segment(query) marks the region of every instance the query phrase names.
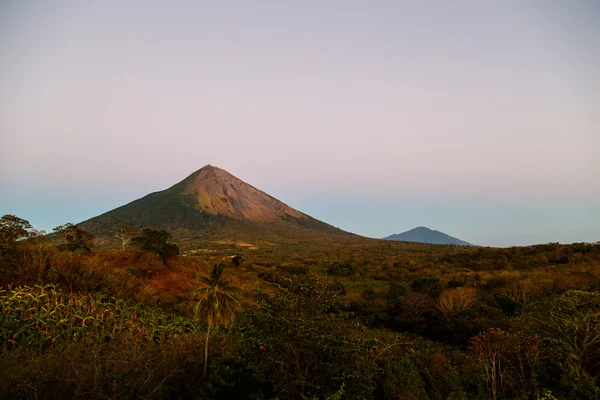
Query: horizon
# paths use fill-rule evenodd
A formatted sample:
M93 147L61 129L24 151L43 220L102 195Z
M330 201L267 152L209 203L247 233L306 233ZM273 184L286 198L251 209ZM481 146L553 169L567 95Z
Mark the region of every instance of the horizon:
M599 150L600 68L600 4L588 1L534 0L485 4L468 0L458 2L349 4L345 2L286 4L274 2L212 4L203 2L143 2L92 1L74 6L65 1L0 2L0 160L0 214L14 214L47 231L66 222L78 223L180 182L200 165L213 164L303 213L344 230L368 237L380 238L424 226L477 245L501 247L549 243L595 242L600 240L600 169Z
M504 245L482 244L465 239L450 232L445 231L436 227L424 225L414 225L395 232L391 232L380 236L372 236L366 235L346 229L342 226L337 225L329 221L321 219L310 213L291 205L284 199L273 196L278 200L302 212L347 232L368 238L377 239L384 239L389 236L404 233L419 228L423 228L450 236L467 242L475 246L496 247L511 247L528 246L540 244L545 244L557 241L550 240L545 242L533 242L525 244L514 244ZM180 179L164 188L159 190L154 190L138 197L127 201L114 207L99 212L86 218L76 221L64 221L57 224L48 225L47 227L35 225L34 221L30 221L35 229L43 230L50 233L54 227L63 224L67 222L80 223L92 218L110 211L116 208L126 205L143 197L149 194L166 190L179 183L197 172L201 169L209 166L224 170L229 173L229 171L214 164L208 163L202 167L186 175ZM242 177L241 180L262 191L261 187L257 187L250 182L246 182ZM582 242L593 243L597 241L579 241ZM568 243L558 241L559 243L568 244ZM570 243L580 243L576 241ZM267 191L266 193L271 196ZM16 215L22 217L22 215Z

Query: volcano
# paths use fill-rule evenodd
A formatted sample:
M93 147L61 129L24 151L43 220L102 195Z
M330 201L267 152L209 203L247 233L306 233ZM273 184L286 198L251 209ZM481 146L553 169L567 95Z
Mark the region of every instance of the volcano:
M152 193L130 203L78 224L82 228L110 243L114 238L114 230L122 225L136 229L149 228L169 230L182 248L192 248L200 241L228 240L258 242L289 243L317 239L324 236L355 236L313 218L289 206L218 167L207 165L166 190Z

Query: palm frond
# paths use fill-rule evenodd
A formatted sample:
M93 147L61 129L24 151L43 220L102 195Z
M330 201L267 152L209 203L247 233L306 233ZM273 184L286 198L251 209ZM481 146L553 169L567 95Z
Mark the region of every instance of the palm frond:
M235 287L230 280L225 279L228 271L224 271L225 264L222 263L214 265L208 277L203 275L199 280L208 286L200 288L194 291L202 296L195 306L194 312L197 317L205 317L209 324L213 324L217 330L221 326L227 327L234 321L236 312L240 310L241 306L238 298L239 288Z

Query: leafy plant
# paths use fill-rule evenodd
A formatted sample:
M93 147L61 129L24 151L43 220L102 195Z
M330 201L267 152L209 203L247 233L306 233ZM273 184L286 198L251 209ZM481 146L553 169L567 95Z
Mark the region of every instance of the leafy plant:
M205 355L203 376L206 378L208 362L208 347L211 329L214 326L217 331L220 326L227 327L232 324L235 318L235 313L240 309L240 305L237 294L239 289L232 285L231 281L227 279L227 273L224 272L225 264L221 263L213 266L210 276L203 276L199 279L207 286L197 290L202 296L196 305L194 310L196 317L206 318L208 326L205 343Z

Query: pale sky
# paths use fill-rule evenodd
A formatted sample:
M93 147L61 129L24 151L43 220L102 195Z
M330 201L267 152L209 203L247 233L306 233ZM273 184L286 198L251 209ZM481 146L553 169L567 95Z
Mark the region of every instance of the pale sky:
M417 1L250 1L0 0L0 214L11 213L27 219L37 228L49 230L64 222L79 222L172 185L208 163L224 169L295 208L342 229L370 237L382 237L423 225L476 244L499 246L600 240L600 2L593 0Z

